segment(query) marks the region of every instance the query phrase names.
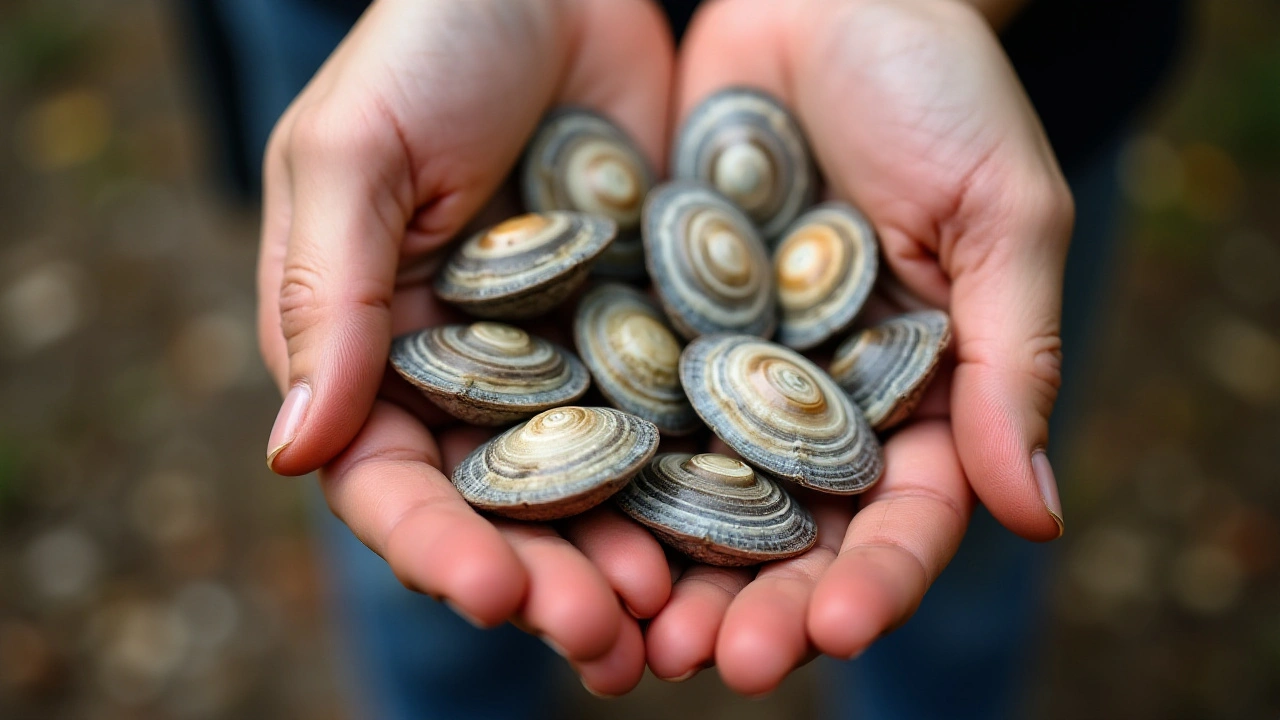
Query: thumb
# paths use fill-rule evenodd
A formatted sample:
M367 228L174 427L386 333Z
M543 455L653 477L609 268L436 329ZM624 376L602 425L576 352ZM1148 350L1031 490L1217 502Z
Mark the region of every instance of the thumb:
M1034 540L1053 540L1063 533L1063 515L1054 474L1045 452L1050 416L1060 383L1061 343L1059 337L1063 271L1073 212L1070 195L1058 174L1039 181L1021 184L1016 192L1023 220L994 223L957 241L952 266L951 312L954 324L958 362L952 389L953 427L962 464L977 495L998 520L1016 534Z
M267 464L279 474L296 475L312 471L332 459L355 436L369 413L383 373L391 337L391 306L400 242L413 204L405 185L408 161L391 126L355 113L338 114L321 112L299 114L282 144L270 151L285 154L290 184L291 221L279 275L280 280L273 299L270 288L264 288L264 306L276 300L279 334L287 349L287 369L277 369L277 378L288 389L268 442Z

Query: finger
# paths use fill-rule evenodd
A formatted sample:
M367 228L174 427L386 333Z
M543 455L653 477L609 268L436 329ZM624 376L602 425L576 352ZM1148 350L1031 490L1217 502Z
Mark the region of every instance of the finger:
M308 472L328 461L352 439L367 415L382 376L391 334L391 306L400 241L413 204L407 187L408 161L391 122L372 114L347 109L298 112L282 148L268 151L286 156L292 190L292 214L277 294L281 333L287 350L287 392L268 444L268 464L277 472L294 475Z
M465 617L482 626L495 626L512 616L522 604L528 580L523 564L492 524L473 511L436 467L441 462L435 442L414 417L390 403L379 402L351 446L320 473L320 483L332 510L361 541L386 560L399 579L407 588L446 600Z
M807 620L809 637L820 651L838 658L849 658L861 653L875 639L907 619L913 613L927 589L957 551L972 511L973 499L955 451L954 441L946 422L930 421L909 425L898 432L885 446L885 471L881 481L864 496L864 505L850 524L839 554L814 589Z
M658 678L674 681L684 680L711 664L715 655L716 638L725 612L733 599L753 577L755 568L728 569L696 564L685 572L675 583L668 603L649 624L646 635L646 651L649 667Z
M985 506L1002 524L1026 539L1053 540L1063 533L1063 515L1056 482L1044 450L1049 438L1049 420L1061 380L1061 344L1059 336L1063 273L1070 222L1070 201L1045 198L1035 217L1018 224L1014 237L992 237L984 242L986 256L957 264L953 283L951 311L954 320L957 360L952 396L955 438L966 473Z
M551 648L571 662L598 660L612 650L618 638L624 615L612 589L586 557L547 526L501 521L497 525L528 571L529 583L525 602L520 611L519 625L542 637Z
M568 520L562 528L562 534L596 566L617 594L630 614L637 618L651 618L662 608L670 596L671 582L668 565L662 548L650 533L624 516L611 506L605 506Z
M834 559L853 513L852 502L844 497L813 502L813 511L818 527L818 540L814 547L801 556L764 565L755 579L742 590L727 609L716 644L716 664L722 679L728 687L745 696L758 696L774 690L793 669L803 663L810 654L806 620L813 589Z
M632 618L623 618L618 633L618 638L611 650L599 659L574 664L574 668L578 673L585 688L594 695L608 698L620 696L635 688L643 677L645 666L644 640L638 622Z

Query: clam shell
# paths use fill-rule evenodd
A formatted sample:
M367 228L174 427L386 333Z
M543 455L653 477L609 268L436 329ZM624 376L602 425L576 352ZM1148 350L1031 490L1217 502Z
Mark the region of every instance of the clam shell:
M776 327L776 307L773 272L763 243L745 216L717 192L694 182L678 181L657 186L645 202L642 227L647 263L656 290L671 323L686 339L717 332L738 332L768 337Z
M611 219L618 225L618 236L600 256L593 267L592 274L636 279L644 277L643 248L638 231L643 201L656 180L643 154L625 131L601 115L582 108L564 108L547 114L527 148L521 171L521 190L526 207L532 211L570 210L597 214Z
M674 177L700 180L714 187L746 212L767 239L776 238L806 208L813 204L818 182L816 170L804 135L798 123L778 100L763 92L747 88L729 88L708 96L694 109L681 127L675 143L671 164Z
M795 556L811 548L816 540L816 526L810 513L787 493L778 482L735 459L716 454L660 453L614 498L624 513L651 529L665 543L699 561L720 566L743 566Z
M451 479L461 494L472 506L508 517L527 520L552 520L581 513L602 502L623 487L654 455L660 438L656 427L644 420L614 409L566 406L546 411L501 434L472 452L456 468Z
M478 322L471 325L450 325L431 328L395 338L389 358L397 372L420 389L436 404L453 416L470 423L489 426L506 424L527 418L540 411L575 401L585 393L589 385L589 375L582 363L567 350L509 325L491 322Z
M778 331L778 341L796 350L807 350L848 329L864 305L874 285L878 268L878 242L872 226L860 212L845 203L834 202L821 205L805 213L789 229L775 250L773 258L781 314Z
M680 359L681 380L698 416L727 444L753 466L815 490L835 494L854 494L867 490L883 472L883 453L877 438L862 413L836 383L811 362L788 348L750 336L725 334L700 337L689 344Z
M887 429L906 419L917 407L951 338L950 321L948 314L939 310L925 310L897 316L851 336L837 348L830 367L831 376L864 411L869 422L878 431Z
M611 242L616 232L616 223L604 217L563 211L520 215L477 234L462 243L449 258L437 276L434 289L439 297L478 317L509 319L529 317L543 313L562 301L585 280L591 264Z
M675 435L687 434L698 427L699 422L680 384L678 366L682 346L654 303L641 292L621 284L609 283L595 288L584 296L578 304L574 324L575 342L582 359L596 382L596 386L612 405L654 423L664 433Z

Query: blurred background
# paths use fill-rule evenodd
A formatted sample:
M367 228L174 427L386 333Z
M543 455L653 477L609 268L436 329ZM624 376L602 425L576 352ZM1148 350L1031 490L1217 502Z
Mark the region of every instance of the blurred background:
M336 651L324 621L323 571L312 555L302 482L272 477L263 464L265 441L279 401L258 360L254 336L252 275L257 238L256 212L221 193L205 112L173 7L157 0L5 0L0 7L0 710L2 718L345 718ZM1280 716L1280 174L1280 6L1267 0L1200 3L1179 69L1124 150L1118 172L1126 203L1121 261L1100 325L1080 424L1059 474L1069 525L1058 552L1048 635L1040 651L1032 711L1036 717L1255 718ZM679 687L648 680L629 699L609 704L591 699L567 676L562 700L565 717L644 717L660 702L667 718L798 717L815 712L812 671L801 671L769 700L735 700L709 672Z

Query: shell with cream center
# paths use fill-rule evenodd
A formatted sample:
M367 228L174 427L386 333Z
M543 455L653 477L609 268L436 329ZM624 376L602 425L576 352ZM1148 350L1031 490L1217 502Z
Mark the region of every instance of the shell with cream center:
M778 341L796 350L807 350L848 329L860 312L874 285L878 268L878 243L873 229L862 214L847 204L835 202L821 205L807 212L794 223L774 252L774 263L781 314L778 332Z
M837 348L830 367L831 376L864 411L868 420L876 430L885 430L905 420L917 407L951 338L949 315L939 310L924 310L897 316L851 336Z
M642 225L647 264L656 290L669 319L676 330L688 339L713 332L739 332L767 337L775 331L777 316L773 273L762 241L745 216L715 191L693 182L678 181L658 186L646 200Z
M472 506L508 517L527 520L551 520L578 514L598 505L623 487L655 454L660 436L656 427L646 421L615 409L566 406L546 411L501 434L472 452L456 468L451 479L461 494Z
M455 417L478 425L499 425L523 419L548 408L573 402L585 393L589 385L589 376L584 366L567 350L509 325L491 322L478 322L471 325L449 325L430 328L395 338L390 353L390 362L399 374L418 387L436 404Z
M436 277L435 290L439 297L478 317L514 319L538 315L560 303L585 280L591 264L611 242L616 232L616 224L607 218L583 213L555 211L518 216L478 233L462 243L447 260Z
M623 512L651 529L663 542L701 562L722 566L741 566L791 557L810 549L816 541L816 526L810 513L792 498L775 480L737 460L718 454L669 453L657 455L614 499Z
M643 155L634 142L621 128L597 113L582 108L564 108L547 114L527 148L521 171L521 189L525 206L532 211L568 210L592 213L610 218L618 225L618 236L600 256L593 267L594 274L628 278L644 277L643 250L638 230L643 200L655 182L655 177Z
M645 295L627 286L609 282L588 292L579 302L574 323L575 342L583 361L596 381L596 386L613 406L655 423L662 432L675 435L687 434L697 428L698 420L679 382L678 361L682 346L666 323L661 313Z
M804 134L796 121L778 100L758 90L738 87L722 90L704 99L685 120L676 139L671 164L674 177L699 180L713 186L746 212L767 239L776 238L806 208L812 204L817 190L817 174Z
M883 470L883 451L862 412L834 382L811 362L790 349L750 336L721 334L697 338L687 346L680 360L681 380L697 413L715 434L753 466L815 490L835 494L854 494L864 491L878 480Z

